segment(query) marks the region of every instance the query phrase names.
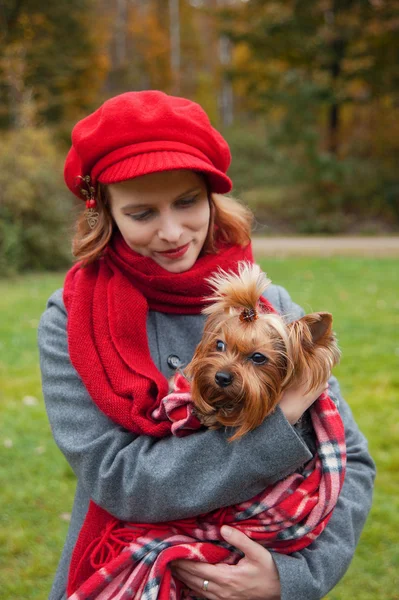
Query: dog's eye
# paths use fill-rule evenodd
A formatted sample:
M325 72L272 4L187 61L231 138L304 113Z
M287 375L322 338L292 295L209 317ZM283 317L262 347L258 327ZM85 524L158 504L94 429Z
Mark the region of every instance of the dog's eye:
M216 345L216 349L219 351L224 352L226 349L226 345L223 341L219 340L217 340Z
M260 353L254 353L254 354L249 357L249 358L254 364L259 365L265 364L267 361L268 360L266 356Z

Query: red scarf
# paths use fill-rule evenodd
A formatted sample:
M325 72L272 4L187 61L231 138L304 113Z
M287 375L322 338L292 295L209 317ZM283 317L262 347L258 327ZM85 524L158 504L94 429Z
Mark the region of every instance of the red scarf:
M129 248L120 235L115 235L103 258L82 269L78 263L67 273L64 289L64 300L68 315L68 339L70 359L94 402L112 420L133 433L159 437L171 434L171 421L154 421L151 414L168 392L168 382L152 361L148 344L146 322L149 309L171 314L199 314L204 306L204 298L210 295L211 290L205 280L220 268L234 272L240 260L253 262L252 247L222 246L218 253L200 257L189 271L181 273L170 273L149 258L140 255ZM75 546L71 561L68 584L68 596L95 571L88 561L83 559L88 546L107 526L113 518L91 500L89 510Z

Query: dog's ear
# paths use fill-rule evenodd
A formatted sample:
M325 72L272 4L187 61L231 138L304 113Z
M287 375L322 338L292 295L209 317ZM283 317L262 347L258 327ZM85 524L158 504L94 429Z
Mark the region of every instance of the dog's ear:
M320 342L324 338L331 338L332 332L332 324L333 320L331 314L327 312L319 312L306 315L299 320L303 325L304 323L308 327L314 343Z
M304 353L311 351L316 347L325 347L330 345L335 339L332 327L332 315L326 312L310 313L288 325L290 341L293 346L293 352L298 353L300 347Z
M340 361L340 351L332 327L332 314L324 312L306 315L288 325L290 348L290 356L294 366L294 381L306 383L308 391L318 388L321 384L326 382L330 376L332 368ZM291 379L288 385L293 384Z

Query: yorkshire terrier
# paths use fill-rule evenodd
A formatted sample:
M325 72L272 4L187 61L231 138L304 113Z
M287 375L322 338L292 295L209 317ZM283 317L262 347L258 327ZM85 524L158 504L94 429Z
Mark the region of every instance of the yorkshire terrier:
M261 298L270 281L257 265L243 262L239 266L238 274L221 271L208 280L214 293L209 299L210 303L203 311L208 317L205 323L204 334L189 365L184 369L184 373L191 383L191 393L196 415L203 425L212 428L231 426L237 428L230 440L237 439L259 426L262 422L275 408L287 387L305 384L307 392L317 389L329 378L332 368L339 362L340 354L332 327L332 314L324 312L313 313L291 323L287 323L282 316L268 311Z

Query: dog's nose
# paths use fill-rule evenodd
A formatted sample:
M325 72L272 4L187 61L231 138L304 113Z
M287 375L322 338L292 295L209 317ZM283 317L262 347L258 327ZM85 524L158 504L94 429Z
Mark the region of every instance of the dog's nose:
M231 373L222 371L216 373L215 378L216 383L221 387L226 387L230 385L232 383L233 377Z

